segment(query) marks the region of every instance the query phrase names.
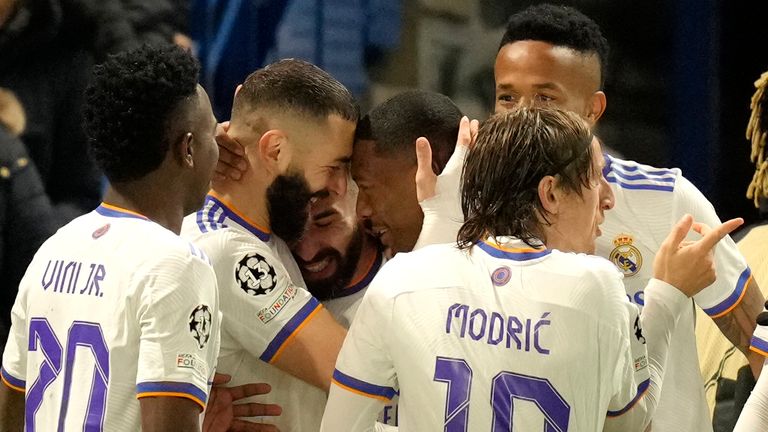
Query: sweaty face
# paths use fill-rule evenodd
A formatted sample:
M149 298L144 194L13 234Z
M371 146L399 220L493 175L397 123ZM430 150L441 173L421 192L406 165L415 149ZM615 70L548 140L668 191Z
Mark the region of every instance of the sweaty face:
M185 210L191 212L201 207L205 196L211 187L211 180L218 157L218 147L214 137L217 123L212 111L209 99L204 89L198 84L197 89L197 104L194 116L193 137L192 148L196 179L194 187L195 195Z
M588 119L592 110L592 98L599 89L600 83L600 64L596 55L586 55L565 47L554 46L545 42L525 40L504 45L498 52L494 68L496 88L495 109L496 113L508 110L518 105L551 104L562 109L575 112ZM591 118L593 123L598 118Z
M368 230L381 241L382 245L393 253L411 251L415 245L421 230L423 215L417 199L415 182L416 164L412 159L405 156L385 156L376 153L374 141L363 140L356 143L352 164L352 175L359 188L357 212Z
M355 212L357 193L353 182L349 182L349 189L344 195L329 194L313 203L311 207L311 213L305 233L301 240L291 248L310 292L320 300L333 298L334 294L348 285L353 275L360 256L364 235L357 222L357 217Z
M592 139L592 176L589 183L589 187L581 186L581 196L575 192L570 192L566 194L557 215L557 231L562 234L558 249L567 252L572 252L594 254L595 250L595 239L601 235L599 226L604 220L604 211L613 207L613 194L601 172L606 164L598 140Z

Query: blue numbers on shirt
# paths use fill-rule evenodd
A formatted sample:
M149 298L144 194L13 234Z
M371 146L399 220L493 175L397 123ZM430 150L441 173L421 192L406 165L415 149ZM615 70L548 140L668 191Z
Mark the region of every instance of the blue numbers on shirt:
M26 431L35 432L35 416L42 403L44 391L61 375L63 361L64 383L57 431L63 431L69 402L72 383L72 373L78 347L89 348L96 361L88 399L88 407L83 429L86 432L102 431L109 378L109 351L99 324L79 321L75 321L70 328L67 337L66 351L63 351L62 346L47 319L43 318L31 318L30 323L28 351L41 351L44 357L38 377L27 393L25 405L25 413Z
M493 378L491 399L493 407L492 432L513 431L514 399L533 402L543 414L545 423L544 432L567 432L569 422L570 406L562 397L547 379L504 371L499 373ZM436 357L434 381L446 383L448 388L445 405L445 432L466 432L468 428L469 403L472 378L472 369L464 359Z

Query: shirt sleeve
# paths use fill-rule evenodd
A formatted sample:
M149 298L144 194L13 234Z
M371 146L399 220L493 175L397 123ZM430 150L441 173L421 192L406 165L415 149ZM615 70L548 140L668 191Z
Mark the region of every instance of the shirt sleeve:
M694 297L695 302L712 318L717 318L727 314L739 304L744 295L752 275L748 265L730 236L726 236L715 248L715 258L717 277L716 282L703 290ZM704 223L711 227L719 226L721 222L712 205L702 193L689 181L683 177L679 175L675 188L675 219L672 223L677 222L684 214L691 214L696 222ZM689 240L700 238L697 234L689 234Z
M643 313L639 314L637 307L624 299L623 314L616 315L616 319L625 321L616 323L617 328L621 329L623 344L629 348L623 351L623 359L619 360L619 375L615 377L617 389L610 402L603 431L641 430L649 424L660 398L662 384L671 337L681 313L688 303L687 297L670 285L652 278L645 290L646 301ZM616 305L619 310L623 306Z
M768 359L763 364L762 372L743 409L732 432L743 432L762 431L768 429Z
M322 306L308 291L293 281L282 263L266 245L251 243L242 242L230 249L220 263L216 264L217 276L220 283L224 328L243 347L254 356L268 363L274 363L280 356L284 348L318 312Z
M386 294L386 287L392 287L389 277L391 266L377 275L366 293L358 311L358 319L354 320L339 355L333 377L331 389L323 420L322 431L359 431L372 430L378 413L386 402L393 398L398 388L393 362L388 353L388 347L382 335L392 334L390 327L392 310L392 301Z
M137 290L140 294L136 312L140 330L139 355L136 382L137 398L159 396L170 396L191 399L204 409L209 391L209 381L213 375L219 350L220 332L220 316L215 276L213 270L205 259L188 254L172 253L166 255L162 260L153 262L147 270L140 270Z
M26 303L27 291L24 287L26 286L25 282L28 278L24 277L19 287L19 292L12 308L11 315L11 327L2 358L2 365L0 368L0 381L11 389L22 392L26 391L26 378L28 342L27 334L29 325L28 321Z

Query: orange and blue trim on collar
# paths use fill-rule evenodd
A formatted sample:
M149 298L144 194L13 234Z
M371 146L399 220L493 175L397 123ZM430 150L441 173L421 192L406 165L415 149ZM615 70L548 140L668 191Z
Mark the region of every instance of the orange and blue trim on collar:
M247 217L233 205L225 200L214 191L210 191L207 196L203 209L198 212L199 219L201 214L205 214L207 209L221 209L222 214L218 219L220 223L224 223L222 216L228 218L244 228L264 242L269 241L271 234L270 230L261 226ZM201 222L198 219L199 226Z
M492 256L497 258L508 259L516 261L527 261L542 258L552 253L550 249L518 248L508 248L489 242L481 241L476 244L480 249Z
M144 220L149 220L147 217L141 214L121 207L106 203L107 202L103 202L94 210L99 214L103 216L109 217L122 218L134 218Z
M383 253L378 249L366 272L356 280L352 281L349 286L343 289L334 291L334 296L329 299L336 299L346 297L355 294L369 286L375 276L381 268L383 261Z

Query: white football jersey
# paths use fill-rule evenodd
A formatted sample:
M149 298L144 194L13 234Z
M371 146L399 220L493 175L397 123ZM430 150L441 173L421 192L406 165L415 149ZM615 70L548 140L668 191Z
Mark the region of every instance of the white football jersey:
M127 431L141 429L139 398L149 396L187 397L204 408L218 355L220 318L215 276L208 259L199 249L168 230L140 215L102 203L95 211L74 220L62 228L39 249L23 278L12 312L12 329L3 355L2 381L11 388L26 392L25 419L26 431L83 430Z
M355 318L359 307L363 299L369 285L382 266L386 263L386 259L381 251L378 251L373 261L364 275L357 280L352 281L346 289L340 291L340 296L327 300L322 302L336 320L343 326L348 329ZM379 415L378 422L391 426L397 426L397 396L396 396L386 404Z
M600 431L607 416L619 417L638 401L650 382L637 308L626 300L619 273L600 257L531 249L516 239L500 247L489 240L463 252L451 244L430 246L408 254L399 254L379 272L366 294L337 361L333 384L354 393L386 401L399 391L399 428L404 431L464 431L501 430ZM324 423L330 417L345 415L327 411L323 426L330 431L335 427Z
M267 395L256 396L248 400L264 403L276 403L284 408L280 417L253 418L252 420L275 424L282 432L317 431L319 427L327 397L325 392L271 365L281 355L282 349L323 306L307 291L299 269L285 242L248 220L232 205L211 192L200 211L185 218L181 234L206 252L211 259L218 282L223 316L221 349L218 361L218 371L232 376L230 386L259 382L269 383L273 390Z
M686 214L691 214L695 221L714 227L721 223L712 206L696 187L683 177L679 169L661 169L607 156L604 174L611 185L615 196L615 207L606 213L605 221L601 226L602 236L597 239L597 254L609 259L625 275L623 280L628 299L642 309L644 303L644 288L652 276L654 255L674 225ZM706 402L695 342L693 305L681 316L672 338L661 397L652 424L654 432L696 432L711 431L712 427ZM750 269L729 236L716 246L715 253L717 281L694 297L695 303L711 317L716 318L730 312L741 300L751 277ZM689 239L694 240L697 235L691 234Z

